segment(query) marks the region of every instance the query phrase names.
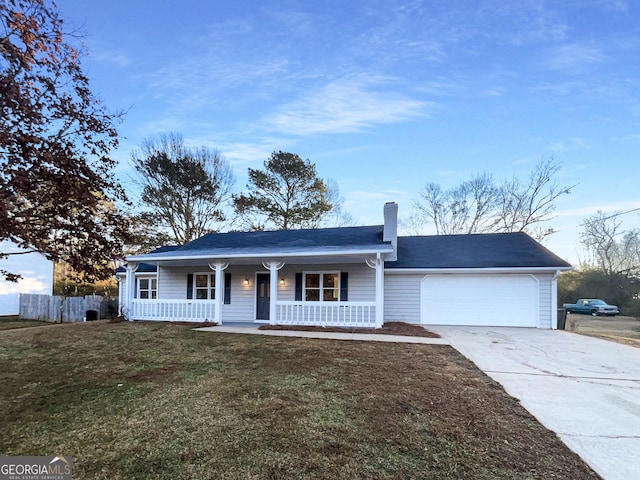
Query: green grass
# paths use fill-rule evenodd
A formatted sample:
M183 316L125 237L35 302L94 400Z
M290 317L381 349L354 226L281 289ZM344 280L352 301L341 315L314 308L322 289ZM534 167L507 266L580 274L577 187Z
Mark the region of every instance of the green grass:
M581 479L598 477L502 389L451 348L444 346L332 341L198 332L181 325L94 322L46 329L25 329L0 332L0 452L6 455L72 455L74 462L74 479L301 479L361 478L366 479Z

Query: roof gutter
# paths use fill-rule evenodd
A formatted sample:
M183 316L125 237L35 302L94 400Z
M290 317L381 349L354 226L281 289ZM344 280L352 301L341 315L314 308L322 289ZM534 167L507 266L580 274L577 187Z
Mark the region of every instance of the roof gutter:
M385 268L385 274L406 274L408 273L423 274L435 273L440 274L466 274L471 273L480 274L503 273L553 273L558 276L560 272L570 270L574 267L569 266L567 267L501 267L479 268Z
M355 250L327 250L288 252L239 253L234 254L230 253L225 254L205 253L197 255L136 255L127 257L125 261L149 263L161 261L197 260L218 259L261 258L277 258L300 257L329 256L335 255L340 256L367 255L392 253L394 248L390 245L386 245L382 248L370 248Z

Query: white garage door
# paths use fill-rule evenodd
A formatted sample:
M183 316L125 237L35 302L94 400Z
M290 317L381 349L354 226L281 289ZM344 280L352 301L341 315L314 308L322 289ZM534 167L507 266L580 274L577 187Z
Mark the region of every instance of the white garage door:
M534 277L527 275L428 275L421 280L421 320L422 324L441 325L508 326L536 327L538 323L538 282Z

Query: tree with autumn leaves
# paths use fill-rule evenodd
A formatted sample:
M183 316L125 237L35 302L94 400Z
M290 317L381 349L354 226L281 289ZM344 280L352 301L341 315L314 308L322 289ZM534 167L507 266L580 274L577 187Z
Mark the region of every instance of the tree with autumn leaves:
M128 233L128 221L115 204L126 201L126 194L113 176L114 161L109 154L119 143L115 126L120 116L107 110L90 90L89 82L80 65L80 59L85 52L70 43L71 36L66 34L64 24L55 5L43 0L1 0L0 9L0 240L11 240L25 252L38 251L53 261L63 261L92 278L106 278L112 274L111 260L118 256ZM16 276L10 272L1 271L5 278L15 280ZM9 252L0 252L0 258L9 256Z

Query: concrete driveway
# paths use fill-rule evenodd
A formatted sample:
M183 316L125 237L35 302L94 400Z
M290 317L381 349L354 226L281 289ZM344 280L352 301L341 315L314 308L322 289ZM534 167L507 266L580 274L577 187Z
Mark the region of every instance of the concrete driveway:
M568 447L577 453L598 473L606 480L640 479L640 349L607 341L566 332L523 328L485 327L428 327L438 333L454 347L500 384L545 426L556 433Z

